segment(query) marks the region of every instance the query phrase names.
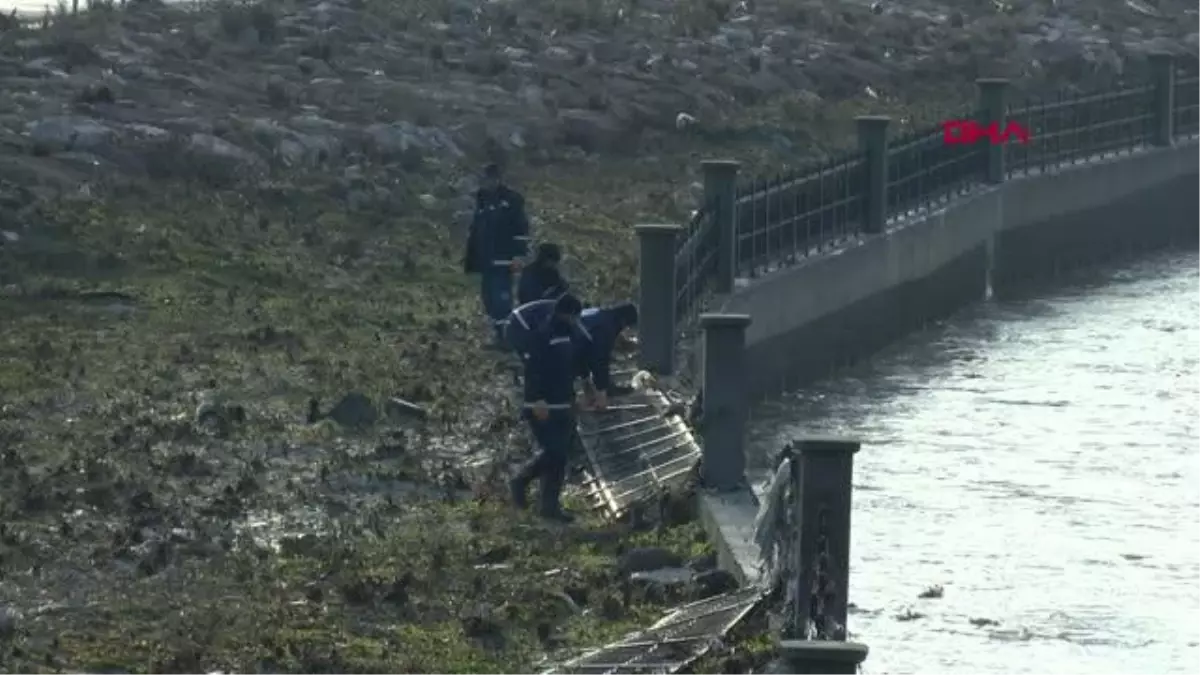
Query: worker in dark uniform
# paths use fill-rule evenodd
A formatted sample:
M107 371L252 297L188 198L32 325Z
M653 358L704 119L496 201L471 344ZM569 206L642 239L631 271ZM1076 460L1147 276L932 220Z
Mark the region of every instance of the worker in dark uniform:
M539 245L534 260L522 270L518 283L518 303L522 305L541 299L555 298L568 291L568 285L562 276L559 267L561 251L558 245L546 242Z
M565 480L569 453L575 436L574 395L575 359L572 335L576 332L582 306L577 298L567 293L555 301L553 311L537 329L525 360L524 402L522 416L528 421L539 450L537 454L509 483L514 504L521 508L528 507L527 492L529 483L536 477L540 482L539 516L559 522L570 522L574 517L562 508L560 499Z
M589 308L581 313L575 344L576 374L584 380L584 388L590 399L589 405L596 410L603 410L607 407L609 391L611 387L611 367L612 355L620 336L625 329L636 327L638 320L638 311L635 304L627 302L604 308Z
M481 276L481 296L484 309L491 322L496 346L502 345L504 321L512 308L513 273L520 269L522 258L528 253L529 229L522 195L504 184L499 166L492 164L485 168L480 188L477 192L474 216L470 228L464 259L464 270L469 274L478 272Z
M506 345L525 360L530 352L544 325L553 315L558 298L545 298L522 304L512 311L507 318L505 324L505 337Z

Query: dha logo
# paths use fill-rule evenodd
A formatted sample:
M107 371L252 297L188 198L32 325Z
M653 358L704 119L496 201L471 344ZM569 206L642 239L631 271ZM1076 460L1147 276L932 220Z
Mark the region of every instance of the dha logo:
M1016 122L1009 122L1001 132L998 122L991 122L986 127L973 120L947 120L942 123L944 144L948 145L965 144L973 144L985 137L994 145L1004 144L1015 138L1019 143L1024 144L1028 143L1030 139L1030 134L1027 128Z

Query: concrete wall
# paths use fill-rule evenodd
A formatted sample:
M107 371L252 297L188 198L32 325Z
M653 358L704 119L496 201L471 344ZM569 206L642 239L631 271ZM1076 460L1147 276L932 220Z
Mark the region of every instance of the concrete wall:
M823 256L755 281L727 296L719 311L753 316L746 338L749 394L759 397L804 384L867 355L899 337L984 296L989 281L998 296L1032 282L1042 281L1074 266L1171 244L1196 246L1200 224L1200 164L1195 143L1147 151L1063 168L1047 174L1016 178L917 219L891 225L886 233L870 236L837 254Z

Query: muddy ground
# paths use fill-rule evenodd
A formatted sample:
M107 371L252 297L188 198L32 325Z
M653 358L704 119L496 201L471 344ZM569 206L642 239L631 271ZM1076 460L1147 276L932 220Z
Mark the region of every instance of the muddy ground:
M853 113L893 112L899 125L932 122L969 99L974 76L1010 73L1030 95L1114 82L1135 73L1151 47L1195 54L1195 6L1173 0L1017 3L857 2L507 2L327 0L185 7L143 2L56 20L47 30L0 29L0 671L520 672L536 668L654 621L666 605L707 591L631 588L618 567L638 547L657 546L700 569L711 564L710 546L683 504L639 529L591 518L565 531L515 513L503 503L502 477L529 449L510 402L511 363L485 351L474 280L460 274L461 243L474 170L484 161L502 160L530 203L537 235L565 243L579 285L597 302L628 298L635 288L632 223L682 220L695 204L698 159L719 154L777 167L803 163L848 140ZM757 667L765 645L761 628L735 642L743 652L706 658L697 669L724 673ZM394 396L418 405L424 416L387 403ZM677 128L680 111L697 120Z

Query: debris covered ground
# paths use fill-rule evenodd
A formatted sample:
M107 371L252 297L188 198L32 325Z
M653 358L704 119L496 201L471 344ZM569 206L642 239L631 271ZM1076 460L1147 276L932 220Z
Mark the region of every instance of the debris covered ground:
M848 138L853 113L892 111L901 123L928 122L969 98L975 75L1010 74L1034 91L1112 83L1154 47L1196 52L1195 7L1179 1L933 2L570 0L522 2L326 0L185 6L143 2L55 20L48 30L24 30L0 19L0 670L126 671L447 672L527 670L651 625L674 597L629 581L633 552L655 547L679 565L711 566L708 544L686 508L638 530L593 519L564 532L513 514L503 502L502 475L529 445L511 407L509 363L485 351L474 283L458 267L473 170L486 160L505 161L528 198L537 234L564 242L586 296L603 302L630 297L635 289L632 223L682 220L695 204L698 159L719 154L777 166L802 164ZM697 669L731 667L716 654Z

